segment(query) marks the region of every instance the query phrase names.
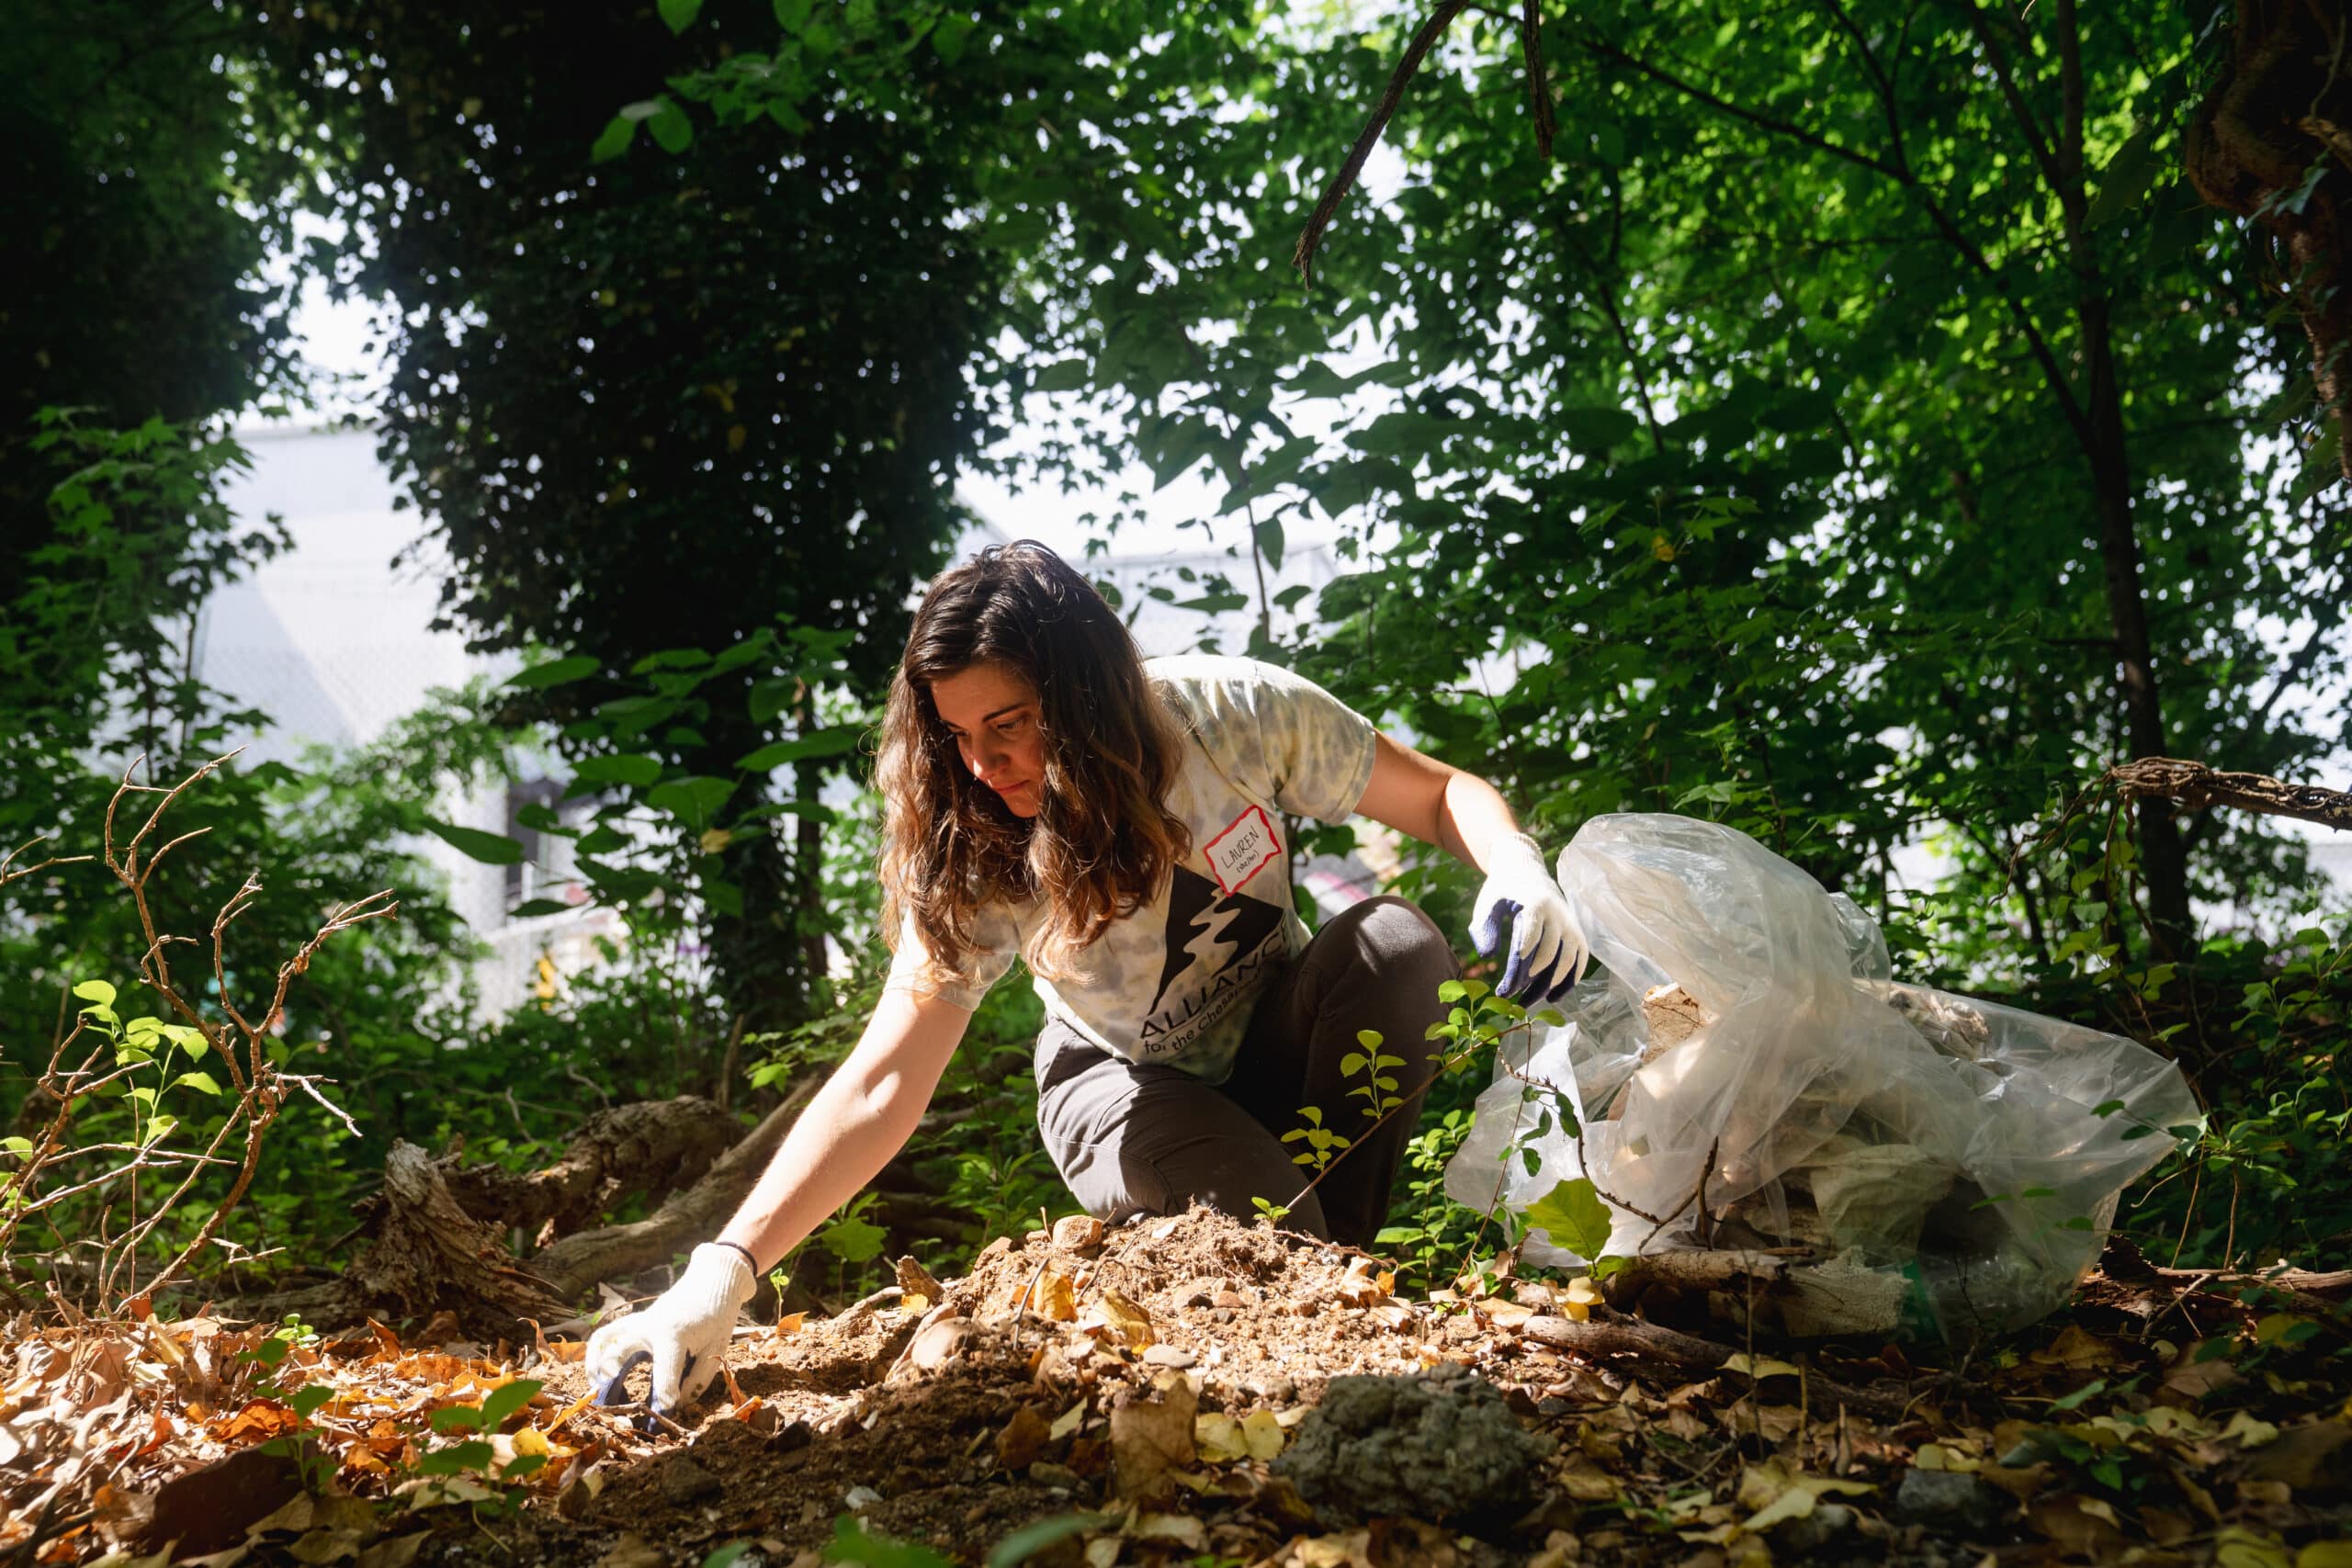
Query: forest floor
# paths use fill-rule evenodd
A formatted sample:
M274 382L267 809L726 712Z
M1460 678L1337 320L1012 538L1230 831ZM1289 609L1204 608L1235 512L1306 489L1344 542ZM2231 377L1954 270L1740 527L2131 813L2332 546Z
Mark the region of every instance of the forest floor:
M319 1337L200 1317L109 1324L20 1318L0 1360L0 1562L428 1564L933 1563L1615 1564L1697 1568L1804 1561L1966 1565L2054 1562L2319 1568L2352 1564L2352 1421L2345 1317L2320 1298L2248 1280L2168 1275L2120 1249L2059 1319L1950 1357L1883 1345L1734 1345L1735 1334L1677 1334L1570 1300L1566 1282L1510 1281L1474 1300L1404 1300L1377 1259L1199 1211L1087 1235L1090 1221L990 1245L966 1275L941 1286L902 1269L903 1286L838 1314L739 1329L727 1378L680 1426L590 1404L576 1338L480 1346L423 1325L365 1325Z

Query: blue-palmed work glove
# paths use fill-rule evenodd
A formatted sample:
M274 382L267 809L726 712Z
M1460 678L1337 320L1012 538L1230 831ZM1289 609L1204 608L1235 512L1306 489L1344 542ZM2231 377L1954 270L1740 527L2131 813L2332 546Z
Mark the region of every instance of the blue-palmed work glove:
M707 1242L693 1248L686 1269L669 1290L646 1308L602 1325L591 1337L582 1358L590 1388L599 1393L599 1404L623 1403L625 1374L641 1359L652 1360L649 1409L665 1416L698 1396L718 1374L725 1348L741 1311L757 1287L748 1257L734 1247Z
M1472 911L1471 934L1480 954L1494 956L1509 922L1509 942L1498 994L1524 1004L1563 998L1579 978L1587 955L1587 943L1575 923L1558 884L1554 880L1535 842L1521 833L1496 857Z

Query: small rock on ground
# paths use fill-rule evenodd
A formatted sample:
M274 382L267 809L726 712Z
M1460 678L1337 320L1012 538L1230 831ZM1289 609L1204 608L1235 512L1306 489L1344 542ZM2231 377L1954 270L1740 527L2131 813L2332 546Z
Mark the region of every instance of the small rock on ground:
M1358 1515L1407 1515L1426 1519L1489 1517L1520 1511L1532 1501L1552 1440L1522 1430L1499 1393L1475 1373L1449 1363L1423 1375L1362 1375L1333 1378L1322 1401L1303 1422L1291 1447L1273 1465L1309 1501Z
M2011 1499L2005 1494L1970 1473L1911 1469L1905 1473L1895 1498L1895 1513L1905 1521L1949 1530L1968 1539L1978 1539L1996 1531L2011 1510Z

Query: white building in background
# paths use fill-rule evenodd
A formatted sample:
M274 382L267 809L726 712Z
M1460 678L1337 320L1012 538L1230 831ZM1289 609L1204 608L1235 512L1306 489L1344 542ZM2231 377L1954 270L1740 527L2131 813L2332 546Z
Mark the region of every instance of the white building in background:
M516 669L514 657L469 654L462 633L433 628L441 582L430 547L414 565L393 566L424 530L418 513L394 510L394 488L368 430L266 425L239 432L254 461L225 497L241 515L279 514L293 547L206 604L198 628L199 678L242 705L270 715L269 727L230 739L252 759L297 761L306 747L365 744L422 705L430 690ZM504 1011L595 962L597 938L621 932L610 911L584 907L584 890L569 874L567 840L518 829L513 812L532 800L553 805L562 786L551 781L446 802L445 821L521 838L532 853L522 867L485 866L433 838L415 845L448 876L452 906L492 949L476 974L485 1012ZM1083 565L1085 570L1119 587L1147 655L1188 651L1205 635L1236 653L1245 648L1251 616L1245 611L1208 616L1150 599L1144 588L1163 579L1184 598L1201 592L1177 577L1180 567L1241 577L1249 569L1211 547L1116 554ZM1327 907L1340 908L1377 890L1369 870L1324 858L1306 870L1305 885ZM1329 547L1309 542L1287 555L1276 587L1325 584L1340 572ZM515 920L507 912L537 897L582 904L577 912ZM985 524L960 545L958 556L1014 536Z

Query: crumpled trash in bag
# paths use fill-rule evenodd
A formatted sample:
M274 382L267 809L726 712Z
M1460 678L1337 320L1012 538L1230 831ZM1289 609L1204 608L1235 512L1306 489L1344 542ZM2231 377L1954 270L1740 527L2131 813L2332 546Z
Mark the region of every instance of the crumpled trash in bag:
M2120 1190L2159 1161L2201 1115L2177 1066L2129 1038L1894 980L1883 935L1870 914L1732 828L1674 815L1614 814L1589 820L1560 857L1557 876L1603 973L1580 985L1561 1009L1566 1024L1511 1036L1445 1181L1457 1202L1522 1211L1564 1180L1589 1175L1614 1222L1604 1254L1623 1257L1696 1247L1807 1248L1781 1320L1793 1334L1897 1333L1922 1339L2017 1327L2058 1308L2101 1251ZM1523 1251L1532 1262L1588 1263L1535 1230ZM1547 1098L1573 1120L1538 1114Z

